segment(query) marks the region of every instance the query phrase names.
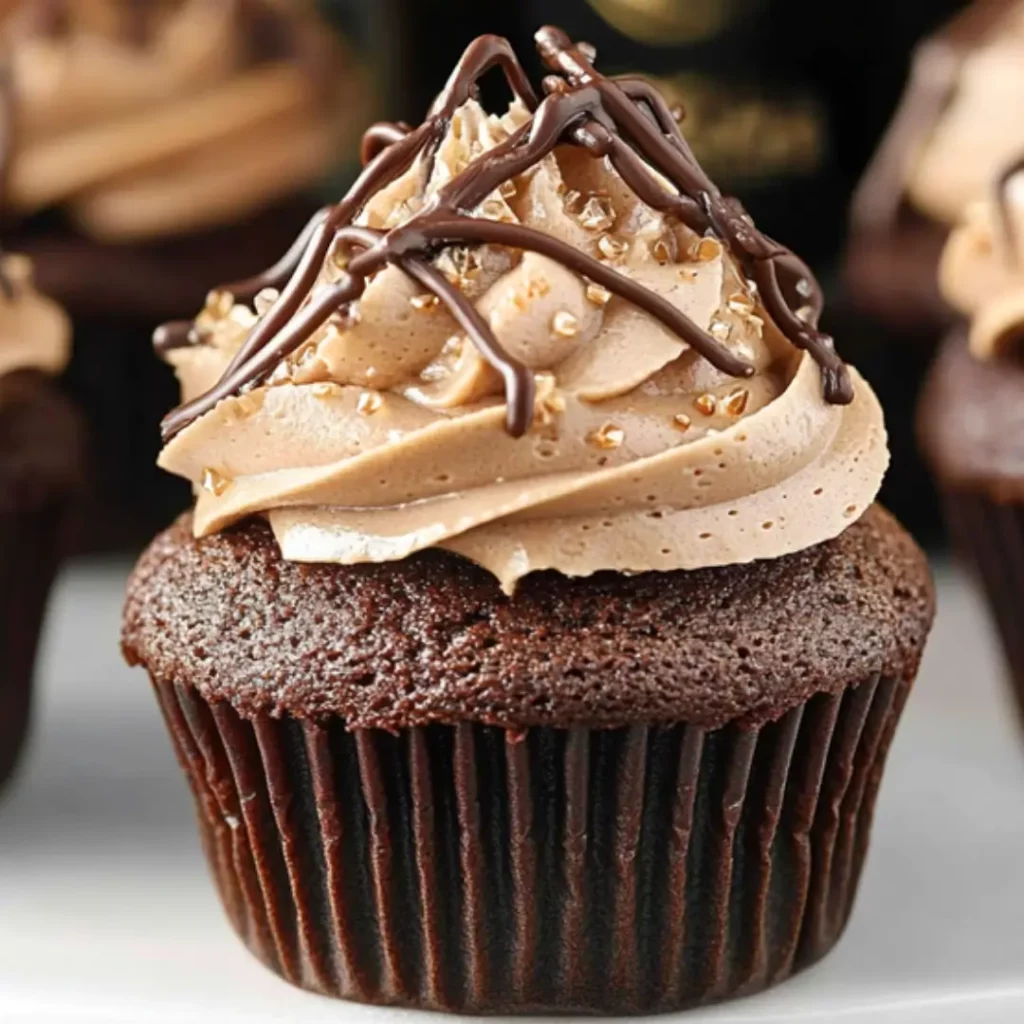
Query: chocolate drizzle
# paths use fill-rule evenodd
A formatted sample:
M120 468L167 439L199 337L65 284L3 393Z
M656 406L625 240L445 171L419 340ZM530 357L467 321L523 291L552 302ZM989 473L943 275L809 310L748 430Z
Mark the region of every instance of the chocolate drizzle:
M634 78L607 79L593 68L591 48L573 44L561 30L547 26L536 33L537 48L551 75L544 79L544 98L538 98L507 40L485 35L470 45L421 126L375 125L363 140L364 170L341 203L315 216L293 248L272 270L230 288L237 297L250 296L266 286L282 289L278 299L251 332L216 387L168 415L162 426L167 440L223 400L263 382L281 360L292 353L333 315L360 298L370 277L388 264L397 266L440 300L506 384L508 430L514 437L524 434L533 418L534 374L504 351L484 317L430 262L448 245L497 245L542 254L604 287L656 319L721 371L740 378L753 375L753 368L658 295L604 263L555 238L526 226L485 219L472 213L502 185L529 170L561 144L574 144L609 162L646 205L680 220L699 235L712 234L725 244L757 287L766 310L793 345L808 352L821 368L825 399L841 405L853 400L852 381L830 338L816 328L822 305L820 289L806 265L789 250L761 233L738 200L725 197L701 169L662 96L647 83ZM406 171L421 154L430 161L458 108L477 93L479 78L498 66L515 96L533 113L529 122L467 166L403 224L386 232L351 226L369 199ZM347 261L345 273L336 284L315 286L321 267L330 252Z

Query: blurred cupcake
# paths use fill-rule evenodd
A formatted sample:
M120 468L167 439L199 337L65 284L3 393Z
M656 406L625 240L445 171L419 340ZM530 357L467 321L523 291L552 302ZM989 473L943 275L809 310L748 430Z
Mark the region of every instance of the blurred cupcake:
M154 542L130 581L122 640L127 659L148 669L197 803L204 843L230 919L251 950L289 981L336 997L467 1012L668 1010L764 988L823 956L842 932L853 902L886 753L931 625L933 593L925 561L907 534L873 501L888 460L881 411L869 388L816 329L821 294L803 262L765 236L702 172L661 97L636 79L604 79L591 66L591 49L547 28L537 42L550 73L538 98L506 42L487 36L472 44L422 126L376 125L363 140L368 167L343 202L322 212L280 265L160 336L191 396L226 362L220 382L167 417L161 465L193 483L197 508ZM518 99L500 118L476 102L476 79L499 63Z
M284 4L275 0L183 0L146 4L106 0L36 0L15 4L2 25L11 63L8 97L16 121L15 148L8 185L7 216L19 222L14 241L35 260L41 287L68 308L76 324L76 353L68 380L97 427L103 520L122 543L130 523L142 515L147 533L180 508L186 499L153 472L151 438L161 410L173 399L173 383L151 358L148 341L154 323L195 310L210 282L251 274L272 260L316 207L311 192L343 151L352 125L364 121L366 103L354 61L309 3ZM124 516L113 517L106 501L112 500Z
M1024 163L1016 163L1002 177L998 198L969 206L962 225L952 234L941 265L941 287L952 305L970 319L967 327L955 329L945 342L923 396L918 422L921 445L942 489L954 542L977 570L1001 633L1016 689L1024 708L1024 635L1021 630L1021 609L1024 605Z
M15 764L27 730L35 655L48 596L75 516L80 509L84 447L81 422L53 379L66 366L70 353L70 323L61 309L34 288L29 260L22 256L0 255L0 495L0 627L4 639L0 649L0 784L6 780Z
M1024 132L1015 113L1024 97L1024 4L1017 0L978 0L916 50L904 99L855 196L844 268L844 322L849 324L848 348L877 391L887 413L894 467L882 497L914 527L930 535L937 521L938 508L926 469L919 460L913 434L913 412L922 381L942 334L955 319L937 287L937 269L944 242L968 203L983 197L1003 166L1024 149Z

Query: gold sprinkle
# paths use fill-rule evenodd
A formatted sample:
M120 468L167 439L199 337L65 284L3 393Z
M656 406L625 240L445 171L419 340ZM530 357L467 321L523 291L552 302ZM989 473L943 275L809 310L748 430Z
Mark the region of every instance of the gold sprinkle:
M479 208L479 213L485 218L497 221L508 222L514 219L511 215L506 205L503 201L495 199L491 199L483 202Z
M662 238L655 241L652 252L656 260L662 263L674 262L677 254L673 245L672 247L666 239Z
M383 397L378 391L364 391L360 396L357 403L357 410L360 415L371 415L379 411L383 404Z
M549 412L556 413L564 412L566 408L566 403L564 395L559 391L554 391L542 398L542 403Z
M764 319L752 313L747 319L747 323L753 330L757 338L763 337Z
M436 295L428 293L414 296L410 298L410 304L414 308L421 311L434 311L439 305L440 301Z
M280 297L280 292L277 288L268 287L260 290L254 298L253 305L258 315L263 316L267 313Z
M720 341L724 341L728 340L732 332L732 327L724 321L718 320L713 320L709 327L709 333L715 338Z
M800 296L809 300L813 293L813 289L809 280L805 278L800 278L795 285L795 289Z
M810 323L814 316L814 311L812 307L808 305L805 305L798 308L795 312L795 316L804 323Z
M697 398L694 403L697 409L705 416L713 416L717 411L718 403L715 395L708 393L704 393Z
M627 243L610 235L604 234L598 241L597 245L602 256L609 260L619 260L625 255L629 247Z
M581 224L586 230L595 231L607 231L614 225L614 214L611 200L605 196L594 195L590 197L582 207L579 218Z
M722 254L722 245L717 239L706 237L699 240L693 250L693 258L701 262L709 262L719 258Z
M518 189L515 181L510 179L502 183L499 187L499 193L501 197L507 199L515 197L517 195Z
M748 296L742 293L736 293L729 296L727 300L727 306L730 311L744 316L748 316L752 314L755 308L753 300Z
M587 286L585 295L588 301L597 306L602 307L606 306L612 297L612 292L603 286L590 282Z
M568 338L572 338L579 334L580 330L580 323L577 317L570 312L566 311L559 311L554 315L551 326L553 333L561 337Z
M311 389L311 393L315 398L322 399L331 397L335 391L335 386L329 382L314 383Z
M441 358L457 359L461 357L464 345L464 340L462 336L458 335L453 335L447 339L442 349L441 354Z
M749 391L744 388L740 388L733 391L726 397L723 403L724 410L730 415L737 416L743 414L747 407L750 395Z
M620 427L610 423L606 423L596 430L588 434L586 439L588 443L600 449L609 450L617 448L623 443L625 436L624 430Z
M204 468L202 476L202 485L203 489L217 496L222 495L230 485L231 481L217 471L211 468Z
M234 296L228 291L221 289L213 289L206 297L205 312L217 319L222 319L229 316L234 306Z
M584 198L580 190L572 189L565 193L563 202L566 209L571 213L576 213L580 211L583 205Z
M682 431L688 430L692 424L691 418L685 414L680 413L673 416L673 425L678 429Z
M528 282L527 289L527 298L533 298L545 296L551 291L551 284L545 279L541 278L539 279L532 279Z

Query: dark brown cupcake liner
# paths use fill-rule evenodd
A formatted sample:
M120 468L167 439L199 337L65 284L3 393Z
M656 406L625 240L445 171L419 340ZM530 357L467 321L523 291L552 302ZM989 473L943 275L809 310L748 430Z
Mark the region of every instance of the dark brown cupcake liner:
M878 677L836 696L819 695L772 723L705 730L691 725L641 726L611 730L533 728L519 732L472 724L347 732L340 718L321 723L262 715L248 721L226 704L208 704L189 686L157 681L156 692L195 796L202 837L223 902L238 934L264 963L294 985L346 999L462 1012L557 1011L636 1013L670 1010L762 989L813 963L830 949L845 927L855 895L885 757L911 683Z
M975 572L983 590L1001 638L1015 694L1024 720L1024 506L1013 503L999 503L979 493L964 491L948 491L943 498L952 539L958 552Z

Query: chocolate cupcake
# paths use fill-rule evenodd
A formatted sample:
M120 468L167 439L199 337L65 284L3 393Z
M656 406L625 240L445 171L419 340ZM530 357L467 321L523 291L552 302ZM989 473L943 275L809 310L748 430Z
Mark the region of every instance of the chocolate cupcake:
M34 289L29 261L24 256L2 255L0 259L0 493L4 495L0 510L0 629L4 633L0 653L0 784L7 780L17 761L28 727L35 655L49 592L81 501L84 442L82 425L72 406L52 378L63 370L70 355L70 325L62 309Z
M16 126L4 217L16 222L11 241L35 259L40 287L68 309L76 325L76 350L68 376L70 391L86 410L97 435L98 542L139 543L187 504L187 493L153 471L155 427L174 396L173 380L150 356L148 341L155 322L187 315L201 304L210 282L252 274L273 261L316 207L315 188L340 158L367 109L357 64L309 3L284 4L274 0L173 0L169 3L128 3L123 0L27 0L13 5L2 27L10 56L7 100Z
M943 258L941 284L950 303L970 318L969 324L950 332L932 372L921 403L918 425L921 445L941 489L954 542L976 571L986 593L1003 640L1016 692L1024 709L1024 638L1019 625L1024 595L1024 303L1024 163L1017 162L1002 177L997 199L970 205L961 226L952 235Z
M985 196L1000 169L1024 149L1024 133L1013 113L1024 96L1024 4L1017 0L978 0L916 49L904 99L855 196L844 269L841 311L848 331L847 348L878 392L888 417L894 469L882 493L884 500L930 537L937 522L938 507L927 471L919 459L913 435L913 413L925 374L943 335L956 320L937 287L937 270L944 243L968 203Z
M345 999L471 1012L668 1010L760 989L819 959L839 937L852 907L885 756L931 625L933 594L925 560L906 533L873 501L888 460L881 411L869 388L817 328L821 294L803 262L767 237L705 176L661 97L639 79L600 76L588 48L550 27L536 37L549 74L538 96L505 40L485 36L471 45L422 126L376 125L364 139L365 171L341 203L322 212L280 265L206 310L194 327L164 332L189 396L222 367L221 380L167 417L162 466L192 481L197 507L151 545L130 582L122 641L129 662L146 666L195 796L204 845L231 921L253 952L290 982ZM499 64L516 99L500 118L480 108L475 81Z

